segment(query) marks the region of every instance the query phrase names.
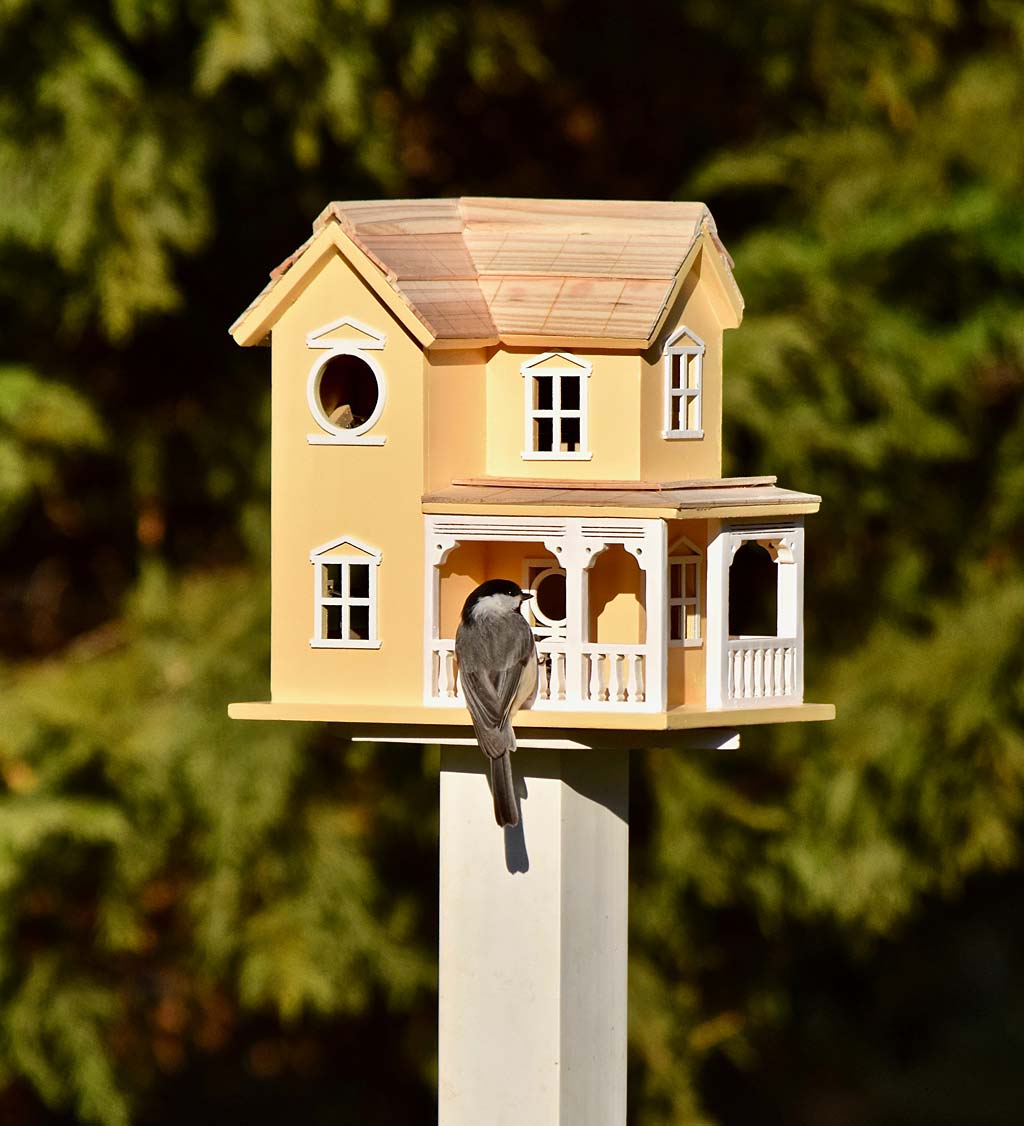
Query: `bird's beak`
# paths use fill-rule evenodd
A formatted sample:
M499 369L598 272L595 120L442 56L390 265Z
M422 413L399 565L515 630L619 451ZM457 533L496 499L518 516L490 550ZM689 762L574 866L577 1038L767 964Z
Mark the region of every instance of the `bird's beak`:
M525 602L534 597L534 592L530 590L521 590L521 604Z

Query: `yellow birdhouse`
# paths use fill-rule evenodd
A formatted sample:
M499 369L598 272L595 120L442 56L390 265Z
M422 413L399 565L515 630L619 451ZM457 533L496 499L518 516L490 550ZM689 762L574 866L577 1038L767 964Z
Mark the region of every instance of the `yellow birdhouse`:
M268 285L230 330L239 345L270 344L272 372L272 700L231 705L235 718L330 720L359 725L468 726L453 643L466 595L488 578L509 578L534 594L524 606L540 658L536 698L516 719L516 727L657 731L832 718L833 708L803 702L804 517L818 510L819 496L779 488L773 477L722 478L723 330L739 326L744 305L709 209L699 203L464 198L331 203L316 221L310 239L273 272Z

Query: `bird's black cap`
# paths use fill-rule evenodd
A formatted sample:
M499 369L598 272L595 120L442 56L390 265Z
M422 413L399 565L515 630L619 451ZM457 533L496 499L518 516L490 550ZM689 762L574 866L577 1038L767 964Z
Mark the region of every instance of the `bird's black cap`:
M521 602L531 597L530 592L523 591L518 584L506 579L492 579L486 581L474 589L465 601L462 612L462 620L468 620L474 606L482 599L494 595L504 595L518 598Z

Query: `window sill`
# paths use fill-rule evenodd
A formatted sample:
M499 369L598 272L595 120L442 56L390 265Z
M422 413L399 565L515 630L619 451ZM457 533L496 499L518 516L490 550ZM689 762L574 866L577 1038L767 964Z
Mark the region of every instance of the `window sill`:
M383 446L387 439L381 436L310 434L306 436L308 444L312 445Z
M310 639L309 644L311 648L354 649L375 650L381 648L381 641L348 641L340 639Z
M689 639L684 641L672 640L668 642L669 648L682 649L702 649L705 641L701 638L696 639Z
M663 430L661 433L662 438L666 440L699 440L704 438L704 430L684 431L669 431Z
M577 452L573 453L563 452L550 452L522 451L521 458L528 461L591 461L593 456L591 452Z

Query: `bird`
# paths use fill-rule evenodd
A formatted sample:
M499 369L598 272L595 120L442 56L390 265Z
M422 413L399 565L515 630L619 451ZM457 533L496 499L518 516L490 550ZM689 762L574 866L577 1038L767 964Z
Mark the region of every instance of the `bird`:
M520 611L521 605L533 595L510 580L491 579L476 587L465 601L455 639L455 650L459 679L479 746L490 761L491 783L495 818L499 827L516 826L519 820L514 793L510 754L517 748L511 717L535 693L538 671L537 651L532 630Z

